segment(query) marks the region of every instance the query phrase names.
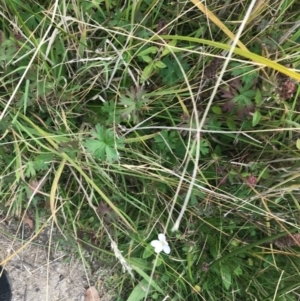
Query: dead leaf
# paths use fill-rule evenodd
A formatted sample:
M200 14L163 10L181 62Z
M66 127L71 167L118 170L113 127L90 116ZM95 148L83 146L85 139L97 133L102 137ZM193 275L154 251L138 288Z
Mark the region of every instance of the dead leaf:
M46 177L42 178L42 179L38 181L34 180L31 181L28 185L29 188L32 193L41 193L41 190L45 183L47 178Z
M34 222L30 216L26 211L23 218L23 223L24 225L28 225L28 226L32 231L34 228Z
M100 297L95 287L93 286L90 287L86 290L85 297L84 301L101 301L100 298Z

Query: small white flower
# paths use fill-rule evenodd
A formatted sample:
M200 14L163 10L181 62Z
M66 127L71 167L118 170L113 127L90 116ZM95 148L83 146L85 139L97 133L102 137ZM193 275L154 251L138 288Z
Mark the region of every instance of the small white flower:
M151 241L151 246L155 248L155 252L157 253L161 253L159 252L163 251L167 254L171 253L169 252L171 251L167 241L165 235L161 233L161 234L158 235L158 239L160 240L155 240Z

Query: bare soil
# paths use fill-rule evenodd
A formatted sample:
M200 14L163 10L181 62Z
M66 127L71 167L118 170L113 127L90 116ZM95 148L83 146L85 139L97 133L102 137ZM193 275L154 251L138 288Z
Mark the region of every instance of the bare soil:
M87 269L75 253L58 250L54 241L49 238L54 236L51 227L46 227L37 238L24 247L33 234L31 230L23 224L19 227L19 223L14 219L2 221L0 217L0 260L1 264L7 271L11 280L13 295L12 301L84 301L85 297L86 289L92 285L97 289L102 301L113 301L111 294L108 294L104 286L106 284L100 279L111 272L104 269L97 275L90 275Z

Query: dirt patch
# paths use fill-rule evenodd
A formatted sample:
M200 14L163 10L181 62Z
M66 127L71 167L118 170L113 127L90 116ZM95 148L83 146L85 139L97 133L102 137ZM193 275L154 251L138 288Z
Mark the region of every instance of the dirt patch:
M97 286L97 283L103 283L96 275L91 276L86 268L78 257L70 252L61 251L56 248L57 244L52 243L50 248L49 238L53 235L51 228L45 228L41 234L32 242L27 246L23 247L33 234L23 225L18 232L18 223L12 219L10 222L0 222L0 261L8 273L11 280L13 293L12 301L61 301L65 300L72 301L84 301L87 288L94 284L100 293L101 301L109 301L113 300L110 293L109 295L104 287ZM9 256L16 252L18 253L8 260ZM106 271L102 270L101 274L105 275Z

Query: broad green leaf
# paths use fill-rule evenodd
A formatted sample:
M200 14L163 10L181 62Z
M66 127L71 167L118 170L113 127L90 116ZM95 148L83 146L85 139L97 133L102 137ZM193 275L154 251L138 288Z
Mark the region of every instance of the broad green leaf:
M153 247L152 247L149 245L147 245L143 252L142 258L145 259L146 259L151 256L153 255Z
M262 94L260 90L261 89L257 89L256 91L255 98L255 102L258 106L259 105L262 103Z
M300 151L300 139L298 138L296 142L296 146L298 150L299 149Z
M196 206L199 202L197 198L194 194L191 194L189 204L191 206Z
M84 145L87 149L88 152L91 152L94 156L94 157L98 159L105 160L105 144L96 140L94 140L88 139L84 144Z
M163 290L160 287L156 282L155 280L150 278L151 277L147 275L149 274L146 274L143 270L136 266L131 265L133 266L132 267L140 276L144 278L144 280L148 283L150 282L152 287L157 291L161 293L162 294L164 294Z
M153 61L151 57L146 55L141 57L146 63L149 63Z
M260 122L262 116L261 115L260 111L255 111L255 112L252 117L252 125L255 126Z
M232 279L231 275L230 270L227 265L221 264L220 267L221 275L223 284L226 290L229 290L231 286L232 282Z
M146 296L146 294L148 286L148 282L144 279L141 281L136 285L131 293L128 298L127 301L138 301L144 299Z
M145 67L142 73L141 78L141 82L146 82L144 81L148 80L152 73L154 68L154 64L153 62L151 63Z
M143 259L139 257L138 258L136 257L131 257L127 259L129 260L127 261L131 264L130 265L143 270L147 270L145 269L151 270L150 263L146 260ZM149 245L153 250L153 247Z
M53 159L53 155L51 154L44 154L42 153L35 157L34 161L34 167L36 171L46 170L49 169L49 165Z
M111 163L118 160L119 158L117 150L109 146L106 146L106 160Z
M88 152L92 153L95 158L111 163L118 160L118 154L117 147L123 148L124 143L124 139L116 138L114 132L110 129L106 129L98 124L96 126L96 130L91 130L91 134L95 139L87 139L83 144L86 148Z
M236 125L233 119L231 118L227 118L226 123L228 127L231 131L236 131Z
M222 109L218 106L212 106L212 109L213 113L217 114L218 115L222 115L223 114Z

